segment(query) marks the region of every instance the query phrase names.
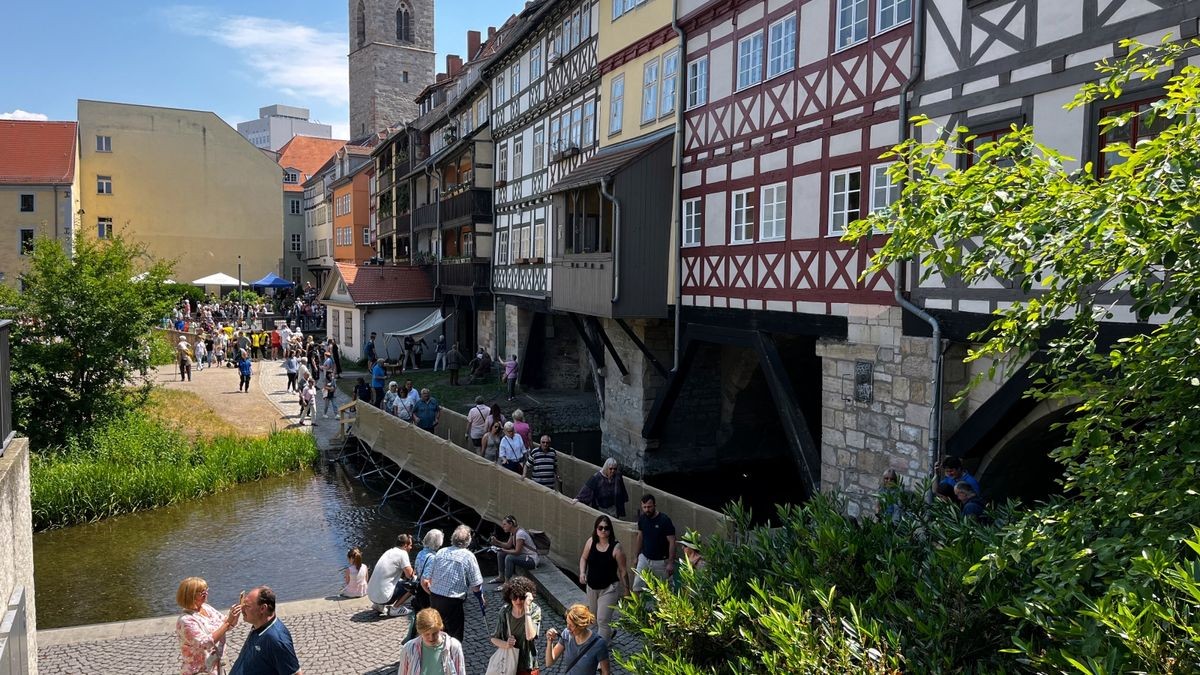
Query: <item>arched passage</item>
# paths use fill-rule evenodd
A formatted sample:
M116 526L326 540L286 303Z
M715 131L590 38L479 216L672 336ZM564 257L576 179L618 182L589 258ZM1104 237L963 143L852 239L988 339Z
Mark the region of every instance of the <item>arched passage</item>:
M1016 499L1027 504L1046 500L1050 496L1062 490L1057 481L1062 477L1063 467L1050 456L1050 452L1068 442L1067 431L1062 424L1070 419L1073 406L1065 401L1053 402L1043 401L1021 419L993 446L979 453L979 461L976 475L988 496L994 499Z

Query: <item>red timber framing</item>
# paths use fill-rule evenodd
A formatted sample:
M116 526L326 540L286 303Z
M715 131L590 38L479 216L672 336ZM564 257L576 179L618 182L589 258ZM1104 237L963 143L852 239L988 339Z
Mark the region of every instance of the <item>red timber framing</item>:
M880 0L868 0L867 39L837 50L838 0L799 0L781 4L767 1L727 0L707 4L682 20L689 48L681 68L686 83L690 64L707 57L707 102L685 111L682 200L699 199L699 243L683 248L684 305L844 315L849 304L892 304L892 278L887 271L860 279L871 255L886 241L883 235L853 246L840 241L830 222L835 177L858 170L858 209L842 208L851 221L870 212L872 204L895 192L874 184L876 169L886 163L878 158L897 141L898 95L908 73L912 38L911 21L877 32ZM772 25L796 16L794 66L772 77L768 68ZM738 90L739 42L762 31L761 79ZM781 184L786 199L781 236L764 237L763 188ZM751 228L735 231L735 208L748 203L752 207ZM745 204L735 204L734 194L752 189ZM813 34L825 35L825 45L814 46ZM823 30L810 25L818 21L826 24Z

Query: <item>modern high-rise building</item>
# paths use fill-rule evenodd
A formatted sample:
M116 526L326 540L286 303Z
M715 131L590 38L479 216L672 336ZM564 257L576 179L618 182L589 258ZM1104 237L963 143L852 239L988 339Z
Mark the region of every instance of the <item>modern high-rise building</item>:
M236 124L238 132L256 146L274 152L279 150L295 136L309 136L327 139L332 138L332 129L330 125L313 122L309 120L310 111L306 108L277 104L258 109L260 118Z

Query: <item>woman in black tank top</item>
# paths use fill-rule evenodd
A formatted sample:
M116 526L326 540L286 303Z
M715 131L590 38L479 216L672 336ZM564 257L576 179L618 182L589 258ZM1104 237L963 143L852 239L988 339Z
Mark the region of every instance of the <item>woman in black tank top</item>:
M597 616L597 627L602 637L611 641L613 632L609 625L614 607L621 597L629 594L627 562L624 552L615 536L611 520L608 515L601 515L595 521L591 537L584 543L579 562L579 582L585 587L589 608Z

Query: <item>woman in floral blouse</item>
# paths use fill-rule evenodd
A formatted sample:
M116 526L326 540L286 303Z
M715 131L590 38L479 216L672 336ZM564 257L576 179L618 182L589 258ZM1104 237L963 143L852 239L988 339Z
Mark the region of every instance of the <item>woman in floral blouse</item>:
M241 609L240 603L231 607L228 617L207 604L208 586L205 580L197 577L190 577L180 582L176 597L177 603L185 612L177 621L176 632L181 644L182 660L181 675L216 675L223 672L221 661L225 644L226 633L237 624Z

